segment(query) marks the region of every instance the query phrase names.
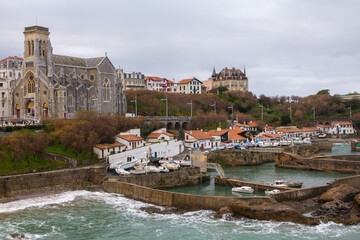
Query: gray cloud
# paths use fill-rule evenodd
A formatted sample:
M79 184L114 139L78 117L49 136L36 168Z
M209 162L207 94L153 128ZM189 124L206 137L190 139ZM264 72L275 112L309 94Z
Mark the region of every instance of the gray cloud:
M87 57L102 56L107 52L114 65L123 67L125 71L141 71L148 75L156 75L178 80L194 76L205 81L211 73L213 65L218 70L224 67L246 67L249 80L250 90L257 94L276 95L306 95L315 93L322 89L330 89L332 94L359 91L360 59L360 2L355 0L351 1L320 0L316 1L305 0L301 1L289 0L271 1L267 0L247 1L227 0L223 1L207 0L173 0L81 1L9 1L2 3L2 15L4 20L0 24L3 36L0 40L0 51L3 57L23 53L23 27L35 24L37 18L38 25L49 27L55 54L60 54Z

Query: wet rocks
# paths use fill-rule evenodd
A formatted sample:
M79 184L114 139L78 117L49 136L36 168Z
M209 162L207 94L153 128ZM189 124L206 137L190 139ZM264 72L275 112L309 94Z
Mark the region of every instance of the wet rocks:
M14 239L29 239L27 238L26 238L24 234L14 233L9 235L11 236L10 237Z
M352 198L354 198L356 195L358 191L358 190L353 187L346 185L347 184L343 184L336 187L332 188L321 195L319 201L323 203L331 201L339 200L342 201L352 201L351 197Z
M189 211L186 211L188 210L173 208L164 208L162 209L157 207L151 206L147 207L143 207L139 209L143 211L144 211L150 214L183 214Z

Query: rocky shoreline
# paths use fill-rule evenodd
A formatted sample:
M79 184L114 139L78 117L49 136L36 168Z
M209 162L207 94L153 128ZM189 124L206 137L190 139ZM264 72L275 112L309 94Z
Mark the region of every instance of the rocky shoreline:
M245 217L251 219L276 221L283 222L291 222L308 225L317 225L321 223L326 223L330 221L340 224L349 225L355 225L360 223L360 191L351 186L342 184L327 191L319 196L302 201L292 201L277 203L267 203L249 206L242 203L234 203L221 209L213 215L217 218L236 219Z

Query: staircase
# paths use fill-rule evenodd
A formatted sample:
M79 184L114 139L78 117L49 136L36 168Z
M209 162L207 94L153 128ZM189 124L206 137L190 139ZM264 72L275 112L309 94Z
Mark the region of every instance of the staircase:
M225 177L224 171L221 166L221 165L217 163L213 163L203 162L193 161L193 166L198 167L200 167L200 169L215 169L220 177L223 178Z

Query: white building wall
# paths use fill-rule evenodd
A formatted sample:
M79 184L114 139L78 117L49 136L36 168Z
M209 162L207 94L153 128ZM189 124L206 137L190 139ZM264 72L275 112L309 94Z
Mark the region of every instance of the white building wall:
M133 157L133 156L137 159L144 158L148 157L151 148L152 156L155 157L160 157L173 156L179 154L184 151L184 145L182 141L178 141L174 140L173 141L157 143L144 146L136 149L130 150L120 153L114 154L109 156L109 163L112 164L120 162L126 161L127 157Z

